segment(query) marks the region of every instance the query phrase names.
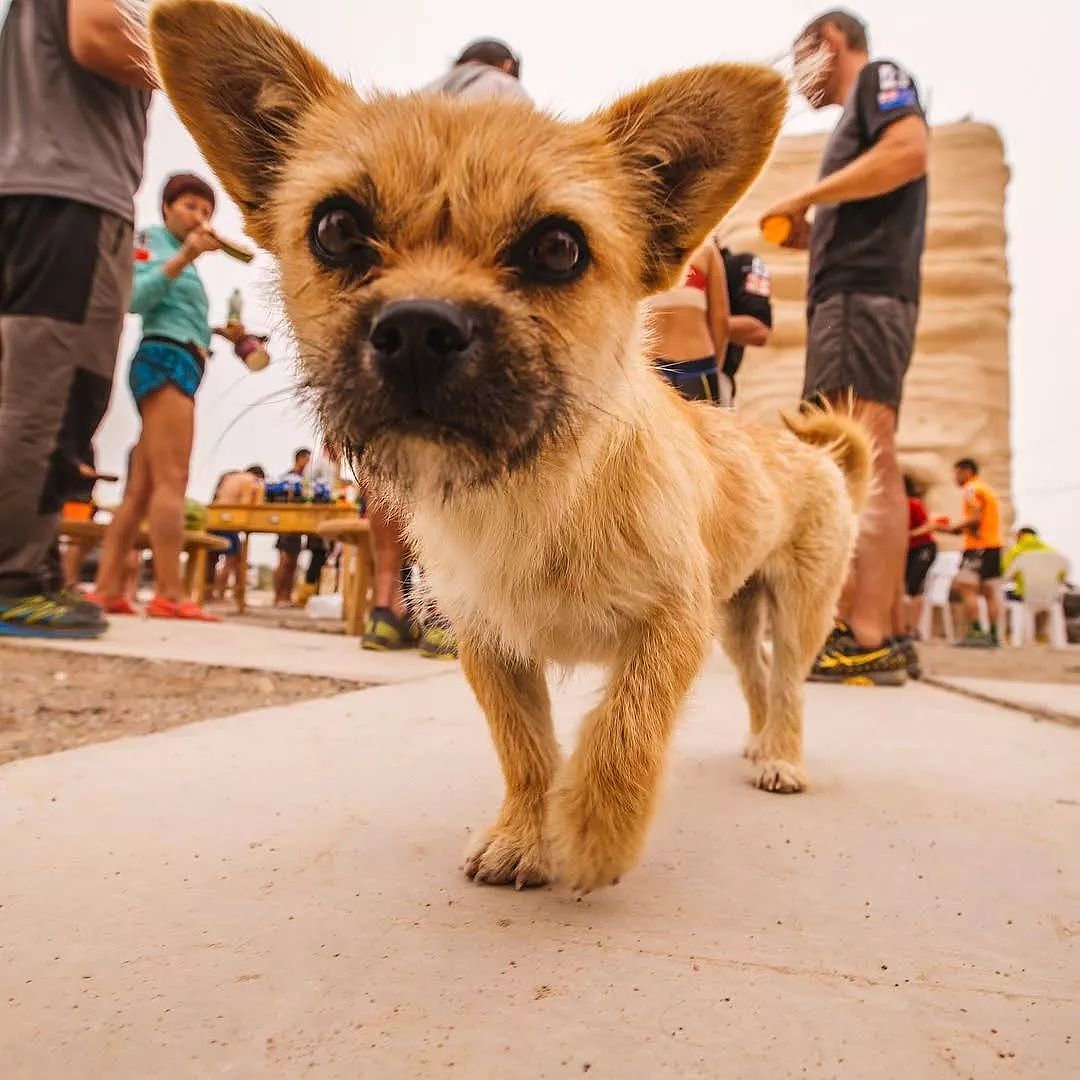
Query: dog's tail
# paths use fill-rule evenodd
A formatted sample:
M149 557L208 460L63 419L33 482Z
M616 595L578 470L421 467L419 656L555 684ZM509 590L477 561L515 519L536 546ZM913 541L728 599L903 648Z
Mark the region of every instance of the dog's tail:
M826 402L819 405L804 405L798 415L781 414L783 421L790 431L803 442L823 448L839 466L844 475L851 500L857 512L862 510L870 496L873 476L874 443L870 433L854 415L850 404L839 410Z

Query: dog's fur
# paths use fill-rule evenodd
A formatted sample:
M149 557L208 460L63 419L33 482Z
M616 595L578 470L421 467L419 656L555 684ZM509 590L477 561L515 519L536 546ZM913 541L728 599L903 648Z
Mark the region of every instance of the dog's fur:
M246 218L247 230L278 260L283 301L298 341L304 375L329 435L360 454L362 468L403 513L434 593L457 631L463 667L489 722L507 785L501 814L468 857L466 871L479 882L536 884L557 876L581 891L614 882L638 859L654 806L672 725L716 634L738 667L750 714L749 756L760 788L790 793L804 788L801 685L830 624L870 477L871 448L864 430L847 416L816 410L788 419L789 432L770 430L710 406L685 402L644 360L636 313L640 299L669 285L689 255L748 186L768 156L786 107L786 85L769 69L732 65L704 67L656 81L581 123L561 122L521 102L470 103L418 96L361 98L288 36L255 15L215 0L163 0L149 17L154 59L173 104ZM425 411L403 412L372 358L371 325L389 302L430 297L467 311L478 331L462 365L444 385L419 390ZM312 255L308 232L316 206L332 195L349 195L371 213L379 262L363 276L328 269ZM517 240L550 214L575 222L587 239L592 259L582 275L566 285L531 283L507 264ZM562 763L552 726L545 667L600 661L612 672L603 700L587 716L577 749ZM772 624L772 657L762 647L765 616Z

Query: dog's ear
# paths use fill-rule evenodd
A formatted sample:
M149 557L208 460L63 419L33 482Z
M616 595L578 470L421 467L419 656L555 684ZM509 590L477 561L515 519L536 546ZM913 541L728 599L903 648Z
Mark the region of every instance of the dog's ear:
M344 84L301 45L270 22L233 3L216 0L161 0L150 9L149 28L151 51L161 82L178 114L230 196L242 210L248 232L266 247L271 240L265 207L306 113L317 101L346 89Z
M743 65L718 65L698 68L660 79L621 99L587 121L598 125L630 178L639 211L651 228L642 263L642 283L647 293L665 289L693 251L749 186L767 160L786 110L788 95L787 82L777 73L767 68Z

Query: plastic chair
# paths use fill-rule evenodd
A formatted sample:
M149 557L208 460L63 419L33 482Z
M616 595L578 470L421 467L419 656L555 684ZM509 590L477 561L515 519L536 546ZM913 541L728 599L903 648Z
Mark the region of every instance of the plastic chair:
M924 600L919 629L922 640L929 641L934 623L933 618L935 610L940 610L946 639L950 641L954 638L954 626L950 602L952 583L960 568L961 553L957 551L940 551L928 571L924 587Z
M1019 573L1023 578L1023 600L1009 604L1013 645L1021 645L1035 642L1035 617L1040 612L1047 612L1050 643L1053 648L1064 648L1068 643L1063 598L1065 590L1063 580L1069 569L1068 560L1058 553L1051 551L1032 551L1019 555L1009 568L1008 579L1014 579Z

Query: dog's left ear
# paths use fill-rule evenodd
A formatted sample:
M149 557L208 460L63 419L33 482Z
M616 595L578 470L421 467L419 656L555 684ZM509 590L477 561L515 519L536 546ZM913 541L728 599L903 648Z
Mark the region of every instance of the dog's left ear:
M640 211L651 228L642 260L642 281L646 294L663 290L710 231L742 195L767 160L786 110L789 89L783 77L770 69L745 65L716 65L694 69L657 80L595 115L588 123L598 124L630 177Z

